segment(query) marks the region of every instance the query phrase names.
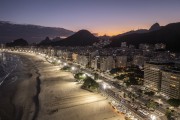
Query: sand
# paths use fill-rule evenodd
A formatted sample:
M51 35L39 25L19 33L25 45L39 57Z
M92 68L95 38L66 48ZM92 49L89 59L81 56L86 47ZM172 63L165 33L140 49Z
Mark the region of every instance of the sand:
M54 66L47 62L40 56L22 53L20 54L30 60L26 61L27 69L29 72L27 72L32 74L32 76L28 78L28 80L24 80L18 84L16 91L15 96L13 100L14 104L20 108L22 116L21 115L22 120L36 120L34 119L41 120L124 120L124 116L116 112L109 104L106 98L100 95L101 94L94 93L84 90L80 88L81 85L76 83L73 75L69 72L60 71L58 66ZM27 77L27 76L23 78L27 79Z

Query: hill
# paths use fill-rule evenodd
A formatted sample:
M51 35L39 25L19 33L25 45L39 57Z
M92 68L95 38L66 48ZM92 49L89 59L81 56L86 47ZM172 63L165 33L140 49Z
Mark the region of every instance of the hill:
M161 28L159 24L160 23L156 23L154 24L150 27L149 31L155 31L160 29Z
M15 39L22 38L26 39L30 43L36 43L43 39L47 36L49 36L51 38L59 37L60 36L67 37L73 34L74 34L74 32L69 30L67 30L63 28L51 27L47 27L35 25L17 24L12 23L4 21L0 21L0 42L3 43L9 42Z
M8 43L6 43L6 46L11 47L20 46L24 47L22 46L28 46L28 42L25 40L21 38L19 39L17 39L12 42Z
M58 41L52 43L53 46L89 46L96 42L98 42L98 38L93 35L93 34L86 30L81 30L71 36L68 37L62 40Z
M172 23L165 26L161 27L161 29L146 33L140 33L142 34L135 33L127 35L121 36L115 36L111 38L112 43L107 46L108 47L119 47L121 46L121 42L127 42L127 44L132 44L136 46L136 47L141 43L147 43L151 44L160 43L165 43L167 47L167 49L174 51L180 51L180 46L179 48L180 40L180 23Z
M161 25L160 27L159 23L156 23L152 25L149 29L148 31L148 29L144 29L132 30L118 35L116 35L120 37L121 36L129 35L132 34L137 33L141 34L142 33L146 33L154 31L161 29Z
M39 46L47 46L51 45L52 41L48 38L50 37L46 37L44 41L43 39L38 45Z

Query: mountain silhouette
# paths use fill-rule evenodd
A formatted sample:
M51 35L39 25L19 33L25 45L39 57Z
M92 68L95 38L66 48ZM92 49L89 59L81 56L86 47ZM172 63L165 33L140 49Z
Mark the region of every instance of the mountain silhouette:
M44 41L43 39L38 45L39 46L47 46L51 45L52 41L48 38L50 37L46 37Z
M21 38L19 39L17 39L12 42L8 43L6 43L6 46L10 47L21 46L28 46L28 42L25 40Z
M140 33L138 34L151 32L157 30L158 30L162 27L157 23L156 23L152 25L148 31L148 29L144 29L132 30L118 35L115 37L120 36L118 37L128 35L136 33Z
M54 42L62 40L62 38L58 37L55 38L51 40Z
M47 27L35 25L20 24L16 24L5 21L0 21L0 39L1 43L4 43L9 42L15 39L22 38L26 39L30 43L36 43L41 42L39 41L43 39L47 36L51 37L49 38L54 38L58 36L68 37L69 36L73 34L74 34L74 32L69 30L67 30L63 28L51 27Z
M116 35L120 37L121 36L122 36L128 35L136 33L142 34L140 33L145 33L150 32L146 29L140 29L136 30L132 30L118 35Z
M86 30L81 30L71 36L68 37L62 40L58 41L52 43L53 46L89 46L94 44L92 43L98 42L98 38L93 35L93 34Z
M160 23L156 23L154 24L150 27L149 31L153 31L158 30L161 28L159 24Z
M161 43L165 43L167 47L168 50L176 51L180 51L180 46L179 48L180 42L180 23L172 23L165 26L161 27L161 29L146 33L142 33L142 34L135 33L127 35L121 36L115 36L111 38L111 42L112 41L108 46L105 47L119 47L121 46L121 42L127 42L127 44L131 44L136 46L136 47L141 43L147 43L152 44Z

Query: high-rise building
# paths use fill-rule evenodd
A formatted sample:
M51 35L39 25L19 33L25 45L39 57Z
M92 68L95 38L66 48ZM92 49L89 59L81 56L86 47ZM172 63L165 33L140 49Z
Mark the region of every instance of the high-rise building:
M144 66L144 56L140 55L135 55L133 58L133 64L139 66Z
M5 48L5 44L0 44L0 49L4 49Z
M78 54L76 53L72 53L72 60L75 62L77 62Z
M161 89L161 94L166 96L170 98L180 99L180 70L176 69L177 70L169 69L164 69L163 71L162 69L162 74Z
M93 68L95 70L99 69L98 64L99 66L98 62L99 60L99 56L97 56L91 59L91 68Z
M156 62L152 62L148 63L145 63L144 66L144 86L152 90L156 91L160 90L161 82L162 73L161 73L160 69L161 69L163 65Z
M89 62L89 56L87 55L78 55L77 59L77 63L81 64L82 66L87 67Z
M115 62L113 58L113 56L100 56L99 60L98 61L97 66L99 70L104 71L110 70L114 68L115 68Z
M122 42L121 45L122 48L126 48L127 46L126 42Z
M139 44L139 49L146 50L153 50L154 49L154 45L150 44Z
M162 43L159 43L155 44L155 49L166 49L166 45Z
M116 56L116 67L126 67L127 65L127 56Z

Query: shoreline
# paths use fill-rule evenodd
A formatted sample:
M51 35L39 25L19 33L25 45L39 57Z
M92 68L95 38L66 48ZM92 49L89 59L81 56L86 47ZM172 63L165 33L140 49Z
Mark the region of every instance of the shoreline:
M32 63L27 56L22 54L16 53L11 53L18 55L21 59L21 60L18 65L18 68L9 76L15 76L17 80L12 81L11 79L7 80L5 80L0 89L1 89L0 94L1 99L0 100L0 117L1 119L12 120L28 120L32 116L34 104L32 99L35 94L35 90L34 88L36 84L35 79L36 75L37 76L34 70L34 66L31 66Z
M51 119L56 120L67 120L71 119L76 120L83 119L90 120L94 119L95 120L99 120L108 119L106 120L115 119L119 119L124 120L123 116L116 113L109 104L106 98L98 94L87 91L80 88L82 87L74 82L74 78L72 74L68 72L64 72L59 70L59 66L55 66L49 63L42 57L26 53L19 53L13 52L14 54L18 54L24 57L23 62L25 68L23 74L28 73L33 75L28 78L24 77L21 78L26 78L26 80L22 80L18 85L13 102L18 110L15 111L20 113L17 116L23 120L47 120Z
M39 105L39 95L41 91L40 84L41 86L41 82L40 78L41 74L40 74L38 69L36 67L36 73L38 76L36 78L36 94L33 98L35 105L35 110L32 120L35 120L38 116L40 106Z

